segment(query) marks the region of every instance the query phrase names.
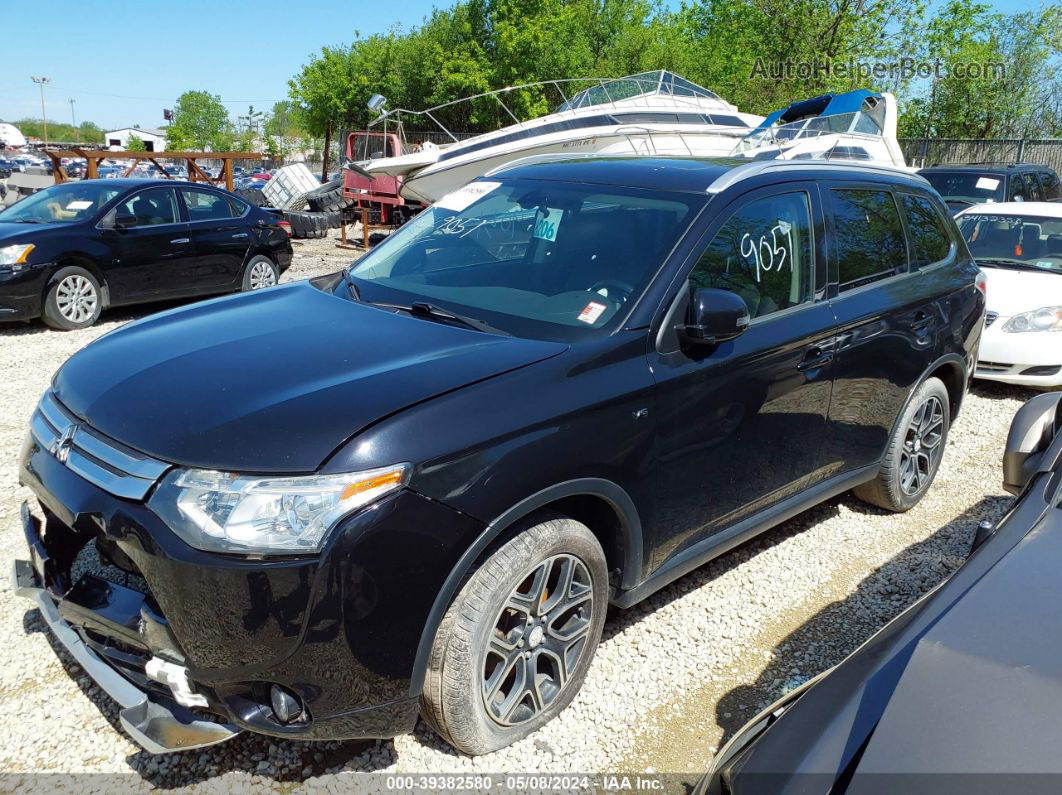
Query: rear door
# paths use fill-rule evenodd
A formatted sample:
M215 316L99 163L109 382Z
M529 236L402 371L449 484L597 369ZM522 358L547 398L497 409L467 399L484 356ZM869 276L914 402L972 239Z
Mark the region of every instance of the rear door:
M878 464L892 430L911 390L926 370L942 353L940 340L951 319L946 297L960 286L954 268L958 248L944 224L938 205L922 195L892 190L886 183L837 182L823 184L827 219L830 226L830 296L838 327L834 380L825 451L828 466L839 473ZM911 252L908 247L906 230L910 232Z
M649 358L657 385L657 425L658 521L654 523L655 565L823 478L822 443L830 395L834 319L824 294L826 275L822 253L822 215L815 183L796 182L746 193L719 212L686 264L676 298ZM748 330L734 340L703 350L682 350L672 329L684 314L686 299L698 286L725 289L743 296L752 317Z
M188 220L196 258L192 286L200 292L215 292L236 287L245 261L252 244L251 225L249 218L249 205L233 196L229 196L219 191L195 187L180 187L182 204Z

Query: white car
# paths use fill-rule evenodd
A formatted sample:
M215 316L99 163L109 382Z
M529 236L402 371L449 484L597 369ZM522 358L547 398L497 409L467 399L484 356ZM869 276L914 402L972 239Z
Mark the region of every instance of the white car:
M980 378L1033 387L1048 388L1062 386L1062 202L1011 202L974 205L959 213L955 218L974 258L987 276L987 313L975 376Z

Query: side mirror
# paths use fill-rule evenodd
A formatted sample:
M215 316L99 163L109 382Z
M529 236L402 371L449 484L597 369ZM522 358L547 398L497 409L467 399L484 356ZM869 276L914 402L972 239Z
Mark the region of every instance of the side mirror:
M747 330L750 322L750 315L747 305L739 295L730 291L711 288L699 288L693 291L685 322L676 328L681 342L686 345L715 345L735 338Z
M135 215L122 213L117 213L114 218L114 229L126 229L136 227L139 223L138 219Z
M1062 433L1062 393L1043 393L1029 400L1019 409L1011 423L1003 458L1003 487L1011 494L1019 495L1042 467L1044 455L1057 434Z

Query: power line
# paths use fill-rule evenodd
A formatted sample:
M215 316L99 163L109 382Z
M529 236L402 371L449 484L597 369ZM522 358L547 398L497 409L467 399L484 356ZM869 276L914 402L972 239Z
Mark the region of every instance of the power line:
M104 92L93 91L53 85L54 87L66 92L84 94L122 99L148 101L170 102L174 101L174 97L155 97L124 95ZM247 103L261 103L285 101L287 97L279 99L239 99L221 100L222 104Z

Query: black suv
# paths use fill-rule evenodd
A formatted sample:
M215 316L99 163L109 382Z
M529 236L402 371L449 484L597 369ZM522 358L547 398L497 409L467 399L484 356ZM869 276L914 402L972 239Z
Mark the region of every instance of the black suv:
M1062 185L1056 172L1048 166L1031 164L972 164L968 165L937 165L922 169L918 173L929 181L954 213L976 204L991 202L1036 201L1052 201L1062 199Z
M22 512L31 559L16 564L16 581L82 665L122 706L123 725L145 748L166 750L216 742L244 729L291 738L388 737L411 729L419 713L459 750L481 754L519 739L557 715L579 690L601 634L608 603L628 607L701 564L795 514L846 489L889 511L915 506L932 482L973 369L986 306L977 269L940 200L922 178L869 165L603 157L522 164L467 185L426 210L343 273L180 309L121 327L70 358L41 400L21 457L20 477L40 501ZM84 575L84 557L107 565Z
M175 184L171 180L108 179L61 183L39 191L0 212L0 321L42 318L49 325L62 331L86 327L96 322L103 307L253 289L275 285L292 260L291 243L276 214L254 206L228 192L201 184Z

